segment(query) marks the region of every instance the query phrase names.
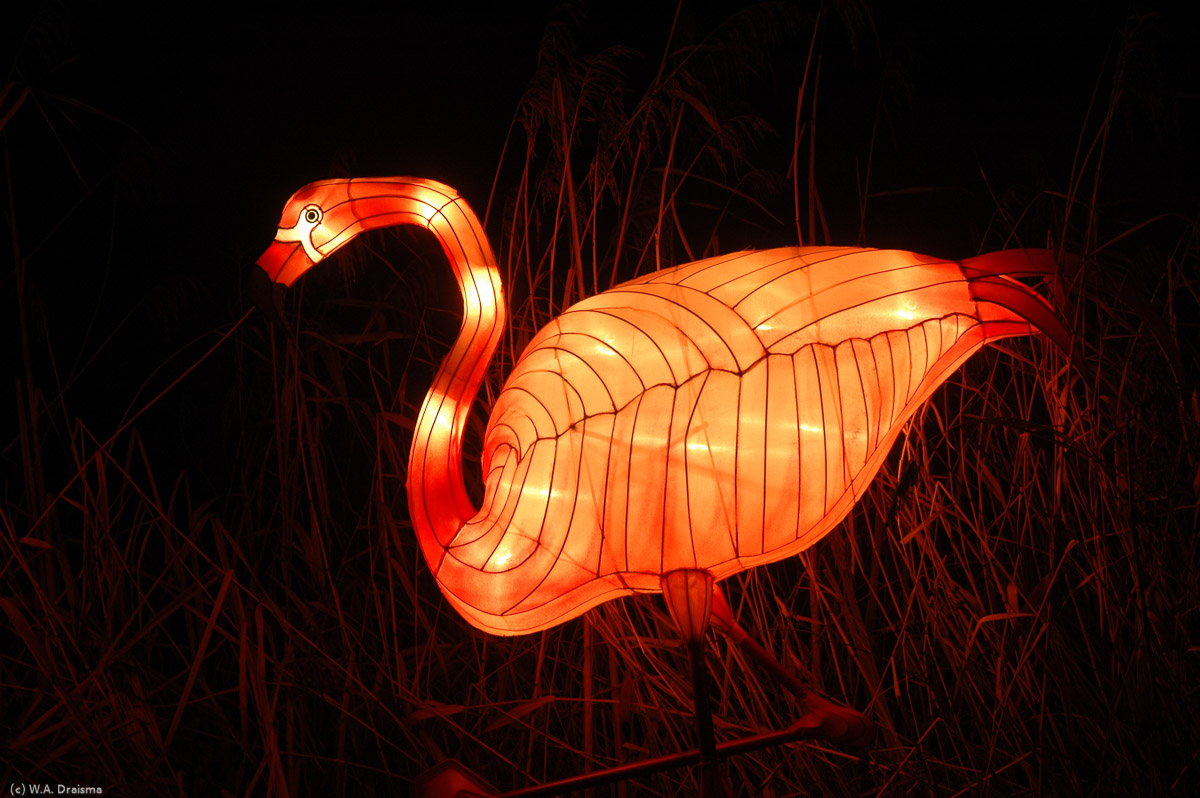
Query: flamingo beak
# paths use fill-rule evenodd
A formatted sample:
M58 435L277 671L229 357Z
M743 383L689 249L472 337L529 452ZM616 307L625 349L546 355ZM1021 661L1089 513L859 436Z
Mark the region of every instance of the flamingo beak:
M270 281L289 288L300 276L314 265L299 242L295 241L282 241L276 238L255 263L265 272Z
M299 276L314 265L298 242L283 242L276 239L258 259L250 274L247 288L252 301L266 316L272 324L285 330L289 327L284 317L282 300L284 292Z

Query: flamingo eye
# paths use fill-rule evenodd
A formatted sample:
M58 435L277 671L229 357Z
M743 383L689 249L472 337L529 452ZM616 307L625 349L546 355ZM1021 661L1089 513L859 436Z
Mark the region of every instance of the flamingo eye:
M307 223L314 224L320 221L322 217L321 210L314 206L309 206L302 211L302 219Z

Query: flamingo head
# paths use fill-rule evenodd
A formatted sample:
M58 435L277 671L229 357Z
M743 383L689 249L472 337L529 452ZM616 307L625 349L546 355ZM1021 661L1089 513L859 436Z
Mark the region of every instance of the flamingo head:
M308 184L295 193L285 205L274 240L256 262L257 268L251 271L249 291L253 301L274 323L286 327L281 310L283 292L307 271L347 243L364 228L355 212L348 192L349 180L326 180Z
M273 242L257 261L257 269L252 270L250 290L252 298L275 322L283 321L279 307L283 291L307 271L364 231L400 224L414 224L431 229L435 217L441 217L442 226L450 224L442 215L444 208L457 202L457 192L435 181L405 177L322 180L308 184L295 193L286 204Z
M337 180L312 182L295 193L285 205L274 241L256 262L272 282L290 287L302 274L351 240L362 228L361 221L355 211L347 190L350 181Z

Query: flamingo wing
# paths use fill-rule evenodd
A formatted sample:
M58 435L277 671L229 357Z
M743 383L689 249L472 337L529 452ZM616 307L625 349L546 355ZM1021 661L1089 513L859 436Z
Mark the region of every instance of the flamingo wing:
M496 401L484 444L486 500L450 547L437 578L448 585L473 583L473 589L453 590L464 615L488 631L513 634L555 625L621 593L659 590L661 574L678 569L703 569L718 579L804 550L840 523L875 475L904 424L954 370L988 341L1052 326L1053 314L1043 300L1003 270L1041 274L1053 268L1043 256L1001 253L961 264L903 252L842 248L794 248L727 255L660 271L581 301L533 338Z

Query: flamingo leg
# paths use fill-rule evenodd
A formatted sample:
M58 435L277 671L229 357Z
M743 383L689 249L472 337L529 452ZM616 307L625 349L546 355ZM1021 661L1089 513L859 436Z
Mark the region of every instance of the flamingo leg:
M701 798L725 798L728 794L722 776L713 727L708 674L704 665L703 639L710 622L715 583L711 573L698 569L681 569L664 574L661 581L662 591L670 614L687 645L692 674L694 697L694 710L698 733L701 764Z
M795 676L768 650L751 637L737 622L731 608L719 587L713 585L710 612L712 625L731 640L746 654L757 660L782 682L796 697L805 712L792 728L810 727L814 736L848 747L868 747L876 735L874 722L864 714L826 699Z

